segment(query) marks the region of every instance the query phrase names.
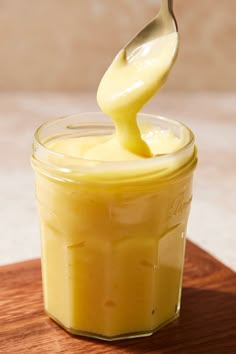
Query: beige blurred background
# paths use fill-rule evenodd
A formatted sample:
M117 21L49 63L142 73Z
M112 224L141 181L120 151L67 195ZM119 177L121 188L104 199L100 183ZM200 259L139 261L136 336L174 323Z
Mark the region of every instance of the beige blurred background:
M102 75L106 68L120 48L158 12L159 0L0 0L0 90L95 90ZM236 0L174 0L175 12L178 20L181 37L181 43L180 54L173 71L165 88L179 90L223 90L232 91L236 89L236 70L235 66L236 50Z

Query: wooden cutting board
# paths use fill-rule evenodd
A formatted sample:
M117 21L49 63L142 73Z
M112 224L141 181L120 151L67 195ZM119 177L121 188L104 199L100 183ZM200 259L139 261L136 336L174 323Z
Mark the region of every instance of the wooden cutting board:
M187 243L181 316L178 320L162 329L151 337L113 342L109 343L96 340L72 336L66 332L44 314L42 297L40 260L34 260L0 267L0 353L7 354L21 353L25 354L42 353L71 353L85 354L94 353L98 354L107 353L118 354L123 353L138 354L151 353L212 354L219 354L223 353L236 354L236 273L230 270L204 251L188 241Z

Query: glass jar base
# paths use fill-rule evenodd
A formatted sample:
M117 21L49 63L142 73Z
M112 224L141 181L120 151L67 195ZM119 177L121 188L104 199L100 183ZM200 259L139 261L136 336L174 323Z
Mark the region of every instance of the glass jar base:
M55 322L59 325L65 330L69 333L73 335L85 337L93 338L105 341L112 341L129 339L136 338L147 337L152 335L162 328L163 327L169 324L178 318L180 314L180 311L176 312L173 317L172 317L155 328L151 330L147 331L140 331L136 332L124 333L112 336L111 337L100 334L89 332L77 330L72 328L68 328L63 325L63 324L50 314L46 311L47 315Z

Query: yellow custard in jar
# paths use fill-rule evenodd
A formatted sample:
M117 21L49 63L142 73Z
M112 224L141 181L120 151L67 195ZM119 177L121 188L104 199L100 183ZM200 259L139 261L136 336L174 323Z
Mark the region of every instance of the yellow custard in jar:
M141 123L145 121L143 137L148 143L153 154L161 150L160 144L161 139L163 144L162 154L148 159L127 154L127 161L122 161L127 152L120 148L122 160L108 161L85 159L84 156L93 156L95 150L101 148L104 154L104 144L113 145L114 131L108 118L96 113L69 117L47 124L38 131L37 141L44 141L42 145L35 143L36 150L32 160L36 175L36 194L39 211L42 246L42 267L45 307L48 314L70 332L109 340L150 334L163 325L177 317L179 313L186 230L191 200L192 180L193 170L196 163L196 155L192 133L185 127L175 122L148 115L140 116ZM145 131L147 122L156 133L152 136L149 131ZM156 144L156 135L160 135L160 141ZM106 151L114 153L111 147ZM169 153L170 148L176 152Z

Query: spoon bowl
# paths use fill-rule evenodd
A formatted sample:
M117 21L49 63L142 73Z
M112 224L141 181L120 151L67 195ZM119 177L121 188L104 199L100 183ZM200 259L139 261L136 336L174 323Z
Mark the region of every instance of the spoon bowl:
M174 15L173 8L173 0L161 0L161 5L160 10L157 16L136 35L124 48L127 62L131 60L137 51L140 47L148 42L159 38L168 34L174 33L178 33L178 29L177 22ZM173 59L169 68L170 69L173 64L178 52L179 40L176 43L175 55L173 55Z

